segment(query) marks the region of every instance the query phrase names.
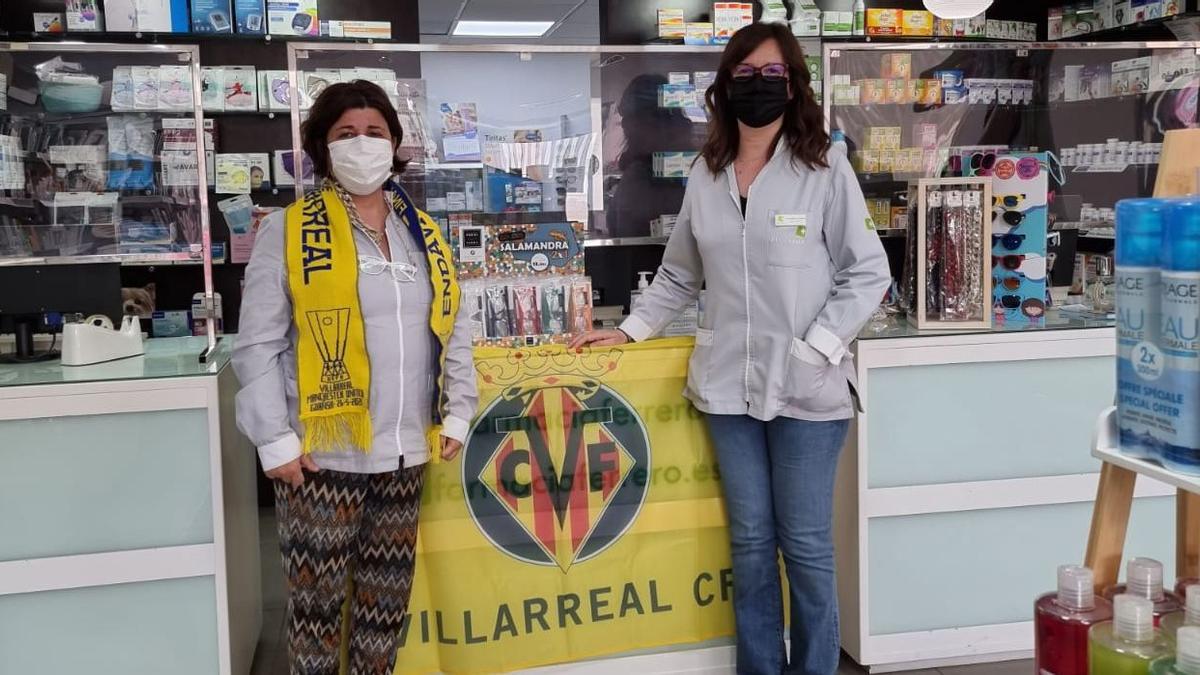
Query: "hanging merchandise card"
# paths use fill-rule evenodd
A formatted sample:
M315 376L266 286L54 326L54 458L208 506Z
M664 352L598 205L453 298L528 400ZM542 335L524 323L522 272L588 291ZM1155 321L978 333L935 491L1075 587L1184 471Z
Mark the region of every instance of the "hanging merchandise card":
M92 32L104 30L103 15L99 7L98 0L67 0L65 9L67 30L71 32L81 31Z
M201 97L203 110L207 112L221 112L225 111L224 86L224 67L202 67L201 72Z
M222 153L216 155L216 193L221 194L248 194L251 190L250 162L246 155Z
M135 111L134 86L132 75L132 68L128 66L119 66L113 69L110 100L110 107L115 112Z
M453 106L447 103L442 103L439 108L442 119L443 147L445 161L480 161L481 149L478 133L477 111L475 103L460 103Z
M24 154L21 149L20 139L16 136L0 135L0 190L25 190L25 169Z
M194 107L192 74L190 66L163 65L159 69L159 110L168 111L191 111Z
M158 109L159 97L160 72L158 67L148 66L134 66L130 69L134 95L134 109L141 111L150 111Z
M226 66L223 70L224 107L226 111L258 111L257 90L257 72L254 66Z

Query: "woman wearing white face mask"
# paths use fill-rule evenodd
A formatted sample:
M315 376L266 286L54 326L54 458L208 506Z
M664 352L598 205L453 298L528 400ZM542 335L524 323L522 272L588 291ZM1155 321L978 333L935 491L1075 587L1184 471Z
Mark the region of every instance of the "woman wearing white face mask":
M417 520L424 465L432 456L451 460L462 447L477 401L467 313L459 311L459 291L449 250L437 225L417 209L393 177L405 167L395 154L403 135L396 112L382 89L363 80L328 87L315 102L302 129L303 145L322 184L283 212L264 220L247 271L234 364L243 386L237 397L238 426L257 446L265 473L274 480L281 547L289 587L288 638L292 674L338 673L342 610L349 575L355 583L351 600L350 673L391 673L413 578Z

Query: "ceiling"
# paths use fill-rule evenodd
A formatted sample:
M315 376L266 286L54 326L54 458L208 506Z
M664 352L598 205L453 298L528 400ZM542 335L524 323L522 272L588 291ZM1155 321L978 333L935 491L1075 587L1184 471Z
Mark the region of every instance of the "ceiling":
M511 42L545 44L599 44L599 0L419 0L421 40L430 43L486 43ZM556 24L543 38L458 38L449 35L456 19L469 20L550 21Z

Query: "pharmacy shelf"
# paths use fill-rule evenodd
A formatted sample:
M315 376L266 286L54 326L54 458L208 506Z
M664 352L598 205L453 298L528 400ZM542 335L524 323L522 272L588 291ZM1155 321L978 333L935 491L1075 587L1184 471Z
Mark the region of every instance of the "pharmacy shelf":
M305 35L292 36L261 34L215 33L141 32L90 32L46 33L19 31L0 33L0 45L7 41L18 42L133 42L194 43L198 40L240 42L262 42L266 43L283 42L357 43L384 43L397 41L368 38L340 38Z
M1092 456L1102 461L1154 479L1182 490L1200 495L1200 476L1187 476L1170 470L1154 462L1138 459L1122 454L1116 447L1118 435L1116 426L1117 422L1116 407L1104 411L1098 420L1092 452Z
M1171 23L1182 19L1200 16L1200 12L1192 11L1168 17L1159 18L1083 34L1052 41L1053 42L1071 42L1076 41L1089 42L1106 40L1112 38L1130 39L1132 34L1147 34L1160 33L1165 30L1169 30Z
M584 248L617 247L646 246L658 246L667 244L669 237L627 237L623 238L593 239L584 240Z
M188 252L158 253L89 255L83 256L39 256L0 258L0 267L90 264L123 264L130 265L143 264L147 265L154 264L161 265L179 263L203 263L198 250L196 253Z

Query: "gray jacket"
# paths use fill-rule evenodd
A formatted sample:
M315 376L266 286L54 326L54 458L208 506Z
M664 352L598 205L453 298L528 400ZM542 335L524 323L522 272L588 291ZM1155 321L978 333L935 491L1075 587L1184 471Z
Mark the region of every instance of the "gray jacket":
M354 473L380 473L399 469L401 457L408 468L426 462L430 456L426 434L430 426L433 400L435 338L429 327L431 295L427 258L395 215L388 218L387 231L393 265L374 275L360 269L358 287L370 365L369 409L375 438L370 452L318 452L311 455L321 468ZM265 471L299 458L301 451L293 314L284 256L285 214L281 211L266 218L260 228L246 275L239 325L232 361L242 386L236 401L237 425L257 447ZM443 435L464 442L478 402L468 312L460 308L446 358L445 386L450 400ZM360 261L366 258L382 259L381 252L364 232L354 231Z
M810 170L793 160L782 142L750 188L744 220L733 166L714 176L700 160L692 170L683 205L656 278L621 328L635 340L644 340L661 330L705 288L705 308L689 370L686 395L703 413L748 415L764 421L780 416L813 421L844 419L853 416L855 372L849 347L880 302L891 280L886 254L872 224L857 179L844 153L829 151L829 169Z

